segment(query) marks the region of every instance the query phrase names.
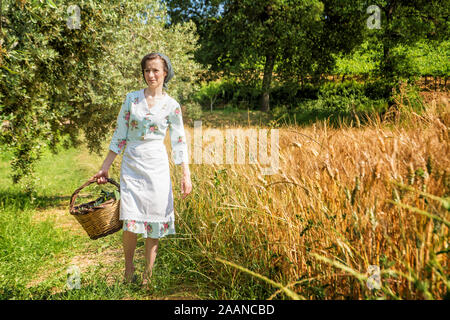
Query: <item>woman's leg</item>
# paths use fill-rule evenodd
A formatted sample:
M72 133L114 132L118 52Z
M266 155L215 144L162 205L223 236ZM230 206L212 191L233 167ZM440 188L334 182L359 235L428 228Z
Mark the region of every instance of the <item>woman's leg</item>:
M134 268L133 260L136 246L137 242L137 234L134 233L129 231L124 231L123 234L123 244L125 259L125 280L128 281L132 281L133 278Z
M146 265L144 273L144 284L150 283L149 282L149 281L152 275L152 271L154 263L156 258L159 241L159 239L150 238L146 238L145 247L145 253Z

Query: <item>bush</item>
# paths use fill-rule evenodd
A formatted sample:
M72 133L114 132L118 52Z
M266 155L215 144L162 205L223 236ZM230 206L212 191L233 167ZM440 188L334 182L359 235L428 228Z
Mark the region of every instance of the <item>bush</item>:
M323 97L326 96L331 96L336 95L348 97L355 96L360 96L364 95L364 84L361 84L355 81L346 81L342 83L329 82L322 85L319 91L319 96Z
M272 112L275 116L285 113L298 113L302 111L306 111L321 110L329 114L334 112L343 113L350 113L353 111L375 111L379 112L385 107L386 101L386 94L390 91L390 86L382 81L376 81L368 83L359 83L355 81L347 81L343 82L332 82L326 83L320 86L308 83L301 85L295 82L275 83L270 94L270 101ZM227 111L233 111L239 109L258 109L261 89L253 87L246 87L244 84L232 79L224 79L214 83L204 84L194 96L194 100L204 108L209 110L211 101L214 101L214 109L219 105L221 109L227 108Z
M346 113L356 109L358 106L363 105L367 103L369 99L364 95L364 86L353 81L341 83L327 83L322 86L319 91L319 95L318 102L322 109L329 109L337 111Z
M422 97L420 95L420 90L417 86L409 85L404 83L398 87L394 92L393 96L393 100L400 109L404 112L414 112L418 114L422 114L426 109L426 107Z
M216 102L220 94L223 94L223 89L220 81L213 81L215 82L210 82L201 86L199 90L194 94L194 100L196 104L200 106L200 111L202 104L206 108L210 109L212 111L215 107Z
M299 104L299 102L312 99L317 99L319 90L318 87L311 84L307 84L301 87L298 83L288 82L287 83L279 84L272 89L270 96L271 101L271 105L276 106L283 105L288 106L288 109L292 109Z
M375 80L377 81L373 81L365 83L364 88L364 95L369 98L374 100L381 99L388 99L390 96L393 85L389 83L388 83L384 80Z
M252 109L258 105L260 93L260 89L251 87L232 79L223 78L223 79L213 82L203 84L195 94L193 99L198 103L205 109L211 110L211 105L213 110L219 106L230 105L234 108L241 109L245 109L249 108Z
M184 114L185 118L187 122L192 122L201 118L202 114L202 107L199 103L195 101L190 101L192 102L188 102L183 106L185 107Z

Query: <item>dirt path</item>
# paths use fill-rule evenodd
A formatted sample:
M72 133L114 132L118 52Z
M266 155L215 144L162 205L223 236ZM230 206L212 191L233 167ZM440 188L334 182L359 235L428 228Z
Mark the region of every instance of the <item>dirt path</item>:
M65 232L85 238L87 241L78 241L76 251L81 251L72 257L62 254L53 257L51 262L44 267L37 271L35 276L27 285L28 288L37 286L44 281L57 277L66 276L69 266L75 266L79 268L81 275L87 274L93 269L95 269L104 276L108 285L113 285L117 278L121 276L123 271L123 250L121 245L110 245L108 242L102 245L89 239L86 233L82 227L74 217L70 215L68 206L63 205L49 209L36 210L33 216L33 221L38 222L48 221ZM155 294L149 295L143 287L141 298L155 300L181 300L185 299L190 300L196 300L201 298L191 288L180 286L174 292L164 296ZM143 248L137 248L135 256L135 261L144 261ZM65 291L66 287L54 287L51 291L52 294L57 294ZM136 299L133 297L126 297L123 299Z
M42 268L38 270L32 280L28 283L27 287L35 287L45 281L67 276L68 268L75 265L83 276L94 272L105 279L108 286L113 284L122 277L124 260L121 242L111 238L95 241L90 240L84 229L69 212L69 195L55 207L39 209L34 212L32 220L36 223L47 221L64 232L77 237L73 250L53 256ZM103 161L103 157L89 153L85 147L81 147L79 152L75 159L76 166L87 172L89 176L95 174ZM144 290L138 293L138 298L143 299L200 299L193 289L181 286L174 287L172 292L164 296L155 294L150 294ZM137 263L137 275L140 276L139 266L145 261L143 247L138 245L134 258ZM110 170L110 177L119 172L121 158L117 157ZM91 191L88 187L80 191L76 204L83 203L83 195L91 195ZM67 289L63 286L59 285L51 290L52 294L59 294ZM136 299L136 297L126 297L123 299Z

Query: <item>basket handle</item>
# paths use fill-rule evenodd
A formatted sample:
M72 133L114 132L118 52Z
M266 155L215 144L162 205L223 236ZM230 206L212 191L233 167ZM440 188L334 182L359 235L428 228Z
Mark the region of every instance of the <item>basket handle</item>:
M96 178L92 178L89 180L80 187L74 191L74 192L71 197L70 206L70 213L71 211L72 213L74 204L79 192L84 188L93 183L96 181ZM119 190L120 193L120 186L117 182L110 178L106 178L107 182L108 182L116 186Z

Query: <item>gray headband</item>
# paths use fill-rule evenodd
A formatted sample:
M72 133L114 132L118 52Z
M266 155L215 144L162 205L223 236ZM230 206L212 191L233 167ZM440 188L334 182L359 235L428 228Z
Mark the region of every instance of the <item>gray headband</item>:
M167 90L168 88L167 84L174 75L174 71L173 70L170 59L165 55L161 53L156 53L166 62L168 70L167 75L164 81L163 88Z

